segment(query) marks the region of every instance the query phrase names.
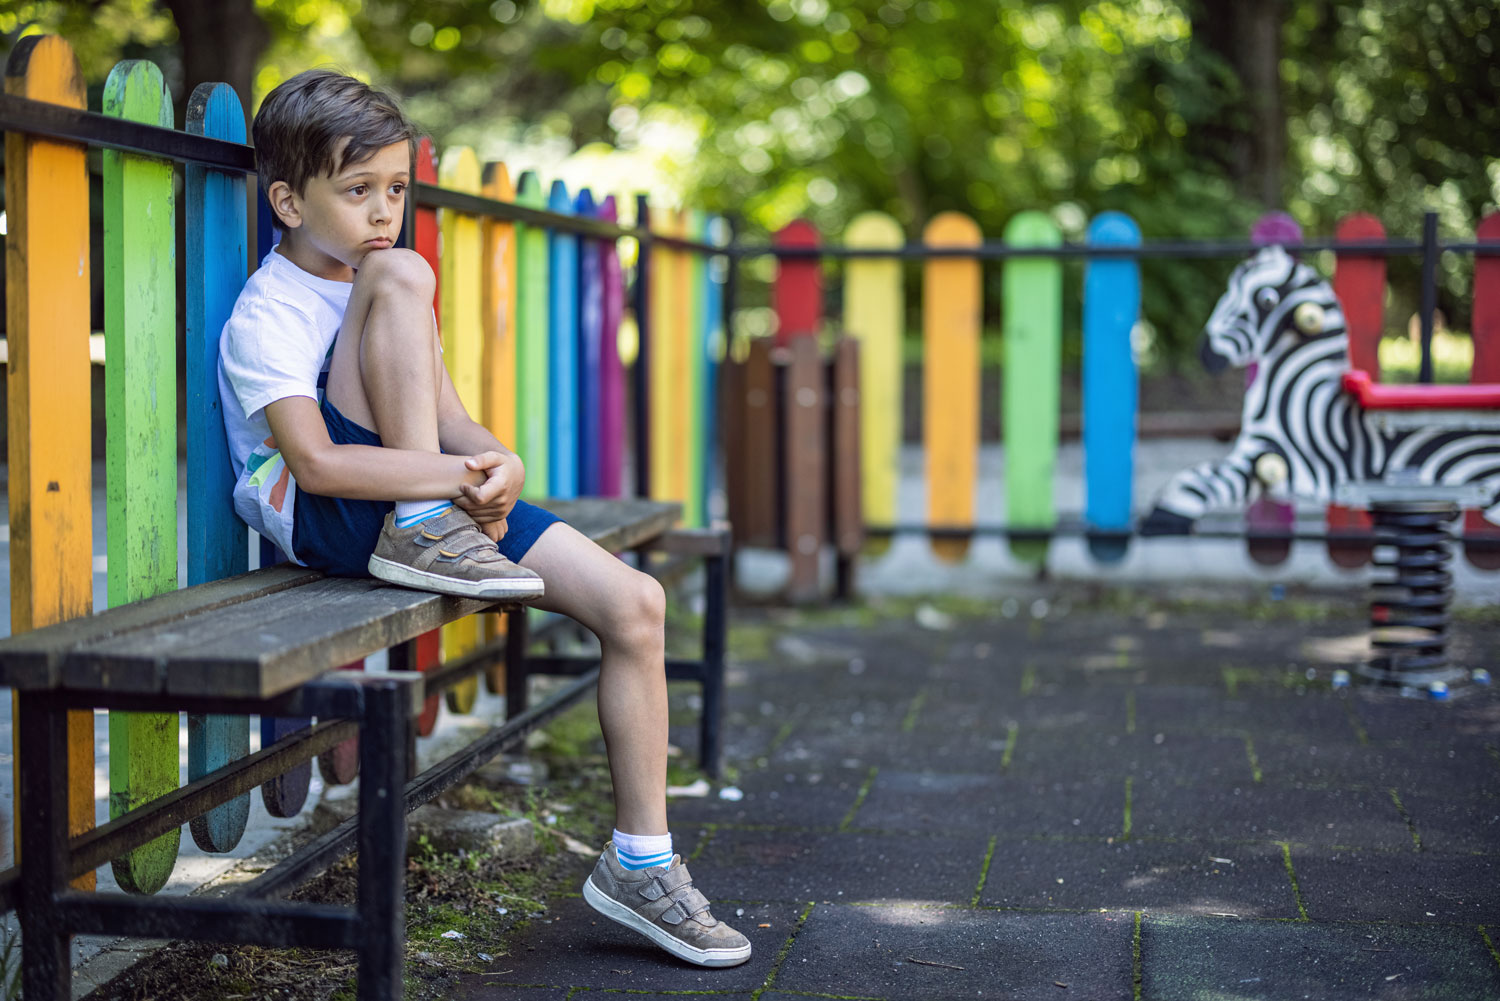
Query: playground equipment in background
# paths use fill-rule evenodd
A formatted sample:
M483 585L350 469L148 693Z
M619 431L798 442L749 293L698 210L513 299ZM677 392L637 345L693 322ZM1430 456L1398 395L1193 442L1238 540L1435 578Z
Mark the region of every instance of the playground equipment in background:
M1343 311L1330 283L1277 245L1266 248L1236 268L1204 331L1203 358L1210 368L1257 366L1244 400L1242 432L1225 459L1180 471L1163 490L1142 527L1149 534L1184 534L1208 510L1240 507L1249 499L1257 482L1290 497L1324 502L1345 501L1349 484L1376 482L1422 487L1470 487L1469 507L1484 508L1491 523L1500 523L1500 419L1475 413L1455 422L1426 411L1420 421L1395 425L1368 412L1359 393L1345 393L1350 366ZM1472 387L1420 387L1459 400L1471 397L1473 408L1491 407L1500 390ZM1349 386L1369 386L1369 373L1359 373ZM1433 393L1422 392L1420 398L1437 406Z
M778 339L794 339L786 331L822 326L822 271L809 265L815 258L847 258L841 330L861 342L861 505L867 521L864 530L878 546L894 531L926 532L939 559L962 559L972 534L1009 536L1013 554L1027 562L1041 563L1054 533L1084 534L1095 559L1104 564L1125 558L1133 532L1132 498L1135 441L1152 427L1138 415L1136 366L1129 338L1140 314L1140 256L1222 256L1279 237L1301 241L1290 219L1267 218L1256 228L1257 244L1142 244L1138 227L1127 217L1110 211L1093 220L1084 245L1060 245L1046 217L1024 212L1011 222L1004 243L984 243L972 219L949 212L933 219L919 244L903 244L899 223L880 213L865 213L851 223L841 246L825 246L812 226L800 219L776 238ZM1339 222L1335 241L1305 244L1334 250L1333 288L1342 300L1349 356L1378 377L1377 347L1383 328L1386 256L1392 252L1423 252L1424 316L1430 316L1435 258L1447 249L1474 250L1474 381L1500 381L1500 318L1500 257L1486 243L1439 245L1432 225L1421 243L1388 244L1378 219L1358 213ZM1294 524L1292 498L1280 482L1270 490L1244 490L1223 499L1245 519L1242 527L1210 526L1208 533L1243 538L1251 558L1272 566L1288 558L1296 538L1317 538L1337 566L1353 568L1370 562L1374 524L1364 508L1328 495L1325 530ZM1051 335L1066 290L1051 277L1064 257L1083 257L1083 382L1084 490L1081 519L1060 517L1051 484L1057 447L1057 339ZM988 259L1002 259L1004 512L975 511L980 383L975 320L983 306L980 267ZM898 523L896 510L902 404L902 258L921 258L926 517L917 523ZM1471 508L1465 515L1466 557L1476 568L1500 569L1500 530ZM755 545L779 538L772 496L758 507L766 524L740 541ZM1500 213L1482 221L1477 236L1485 242L1500 237ZM1187 528L1158 516L1142 534ZM734 260L756 252L737 245ZM1261 472L1277 476L1275 458ZM802 295L783 289L801 280Z

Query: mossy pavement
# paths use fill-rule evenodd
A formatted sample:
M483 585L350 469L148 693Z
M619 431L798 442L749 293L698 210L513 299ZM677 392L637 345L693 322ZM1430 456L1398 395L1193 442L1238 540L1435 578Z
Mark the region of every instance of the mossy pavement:
M595 915L575 893L589 860L564 852L530 919L483 947L493 959L444 980L442 997L542 1001L601 997L838 998L1471 998L1500 996L1500 697L1482 688L1444 705L1329 688L1328 677L1364 652L1362 610L1347 597L1162 602L1127 591L1056 590L1018 593L1015 601L900 600L810 611L736 610L728 700L727 780L670 804L674 836L718 914L750 935L756 953L740 968L704 971L678 962ZM1481 608L1457 616L1453 655L1471 666L1500 667L1500 615ZM690 760L695 730L690 691L674 688L673 740ZM584 713L556 741L597 764L598 742ZM696 777L679 763L673 781ZM729 781L743 798L719 795Z

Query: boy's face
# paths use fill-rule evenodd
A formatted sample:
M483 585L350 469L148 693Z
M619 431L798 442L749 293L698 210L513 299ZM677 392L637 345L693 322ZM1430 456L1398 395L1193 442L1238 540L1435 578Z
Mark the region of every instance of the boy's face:
M364 161L345 165L336 175L312 177L300 196L281 180L272 184L267 197L286 228L279 251L308 272L332 280L353 281L354 272L368 253L394 246L404 218L405 198L410 179L410 150L406 142L397 142L382 148ZM335 149L335 160L349 140L345 139Z

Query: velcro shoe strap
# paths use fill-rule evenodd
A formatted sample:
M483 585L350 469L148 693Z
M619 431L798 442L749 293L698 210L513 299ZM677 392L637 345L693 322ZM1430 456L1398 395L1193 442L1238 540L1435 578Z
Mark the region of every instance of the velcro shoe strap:
M665 896L661 896L655 899L649 900L638 908L638 912L652 921L659 920L670 925L676 925L687 919L690 915L689 911L680 903Z
M680 864L668 870L656 879L664 892L671 894L676 890L685 886L691 886L693 880L685 864Z

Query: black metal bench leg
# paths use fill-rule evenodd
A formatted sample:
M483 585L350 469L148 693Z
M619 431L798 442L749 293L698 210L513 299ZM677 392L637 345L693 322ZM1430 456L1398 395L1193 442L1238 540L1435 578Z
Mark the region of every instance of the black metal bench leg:
M702 709L700 723L700 766L712 779L719 776L722 753L722 722L724 691L724 674L726 647L728 578L726 557L721 554L705 557L705 608L702 643L703 670L702 679Z
M507 612L506 655L506 719L513 718L527 709L529 674L526 661L526 653L529 642L529 629L526 608L513 608Z
M358 862L358 910L363 941L358 951L358 997L363 1001L400 1001L403 995L404 943L404 879L406 859L406 821L404 788L408 778L407 751L409 729L407 682L393 681L366 686L364 722L360 743Z
M66 710L43 693L27 693L19 696L23 707L16 720L21 758L16 762L20 779L17 818L20 836L21 872L19 920L22 934L22 988L27 1001L67 1001L71 996L70 934L59 924L54 897L66 888L69 862L67 747Z

